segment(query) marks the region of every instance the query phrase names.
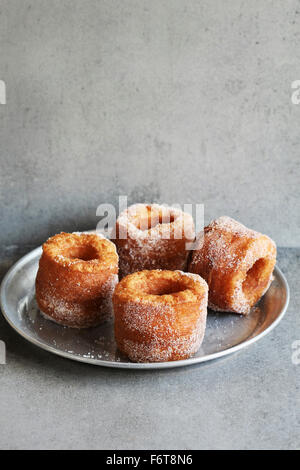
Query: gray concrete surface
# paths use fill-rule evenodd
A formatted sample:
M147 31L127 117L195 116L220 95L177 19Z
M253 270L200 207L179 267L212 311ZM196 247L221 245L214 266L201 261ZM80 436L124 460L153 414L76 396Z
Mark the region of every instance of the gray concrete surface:
M224 213L272 236L280 246L300 246L299 143L300 106L291 104L291 82L299 78L300 3L296 0L253 1L192 0L0 0L0 78L7 84L7 105L0 105L0 196L1 218L0 242L4 244L39 243L56 231L93 228L97 220L95 213L97 205L103 202L115 203L119 194L127 194L130 202L205 203L206 221Z
M38 349L21 338L9 327L0 314L0 338L7 344L7 364L0 366L0 449L80 449L254 449L300 449L300 365L292 364L292 342L300 340L299 291L299 271L300 249L279 249L278 264L286 275L291 289L291 301L287 314L277 328L267 336L244 351L225 359L208 364L163 371L130 371L109 369L80 364L57 357ZM0 268L1 275L7 270L8 266L31 247L27 246L13 249L2 249Z

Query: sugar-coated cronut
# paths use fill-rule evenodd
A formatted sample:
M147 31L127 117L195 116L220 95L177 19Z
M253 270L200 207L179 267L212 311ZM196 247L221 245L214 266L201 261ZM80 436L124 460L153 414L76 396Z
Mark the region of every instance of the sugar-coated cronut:
M127 276L117 285L113 297L113 303L115 319L115 338L119 350L135 362L152 362L173 361L188 358L198 350L203 340L206 324L208 288L207 284L200 276L180 271L156 270L144 270Z
M188 271L201 275L207 281L209 288L209 307L215 310L245 314L249 313L251 308L262 296L268 288L272 280L272 274L276 261L276 246L273 240L267 236L247 228L240 223L228 217L224 216L210 223L197 238L198 247L193 253Z
M186 246L187 243L193 241L195 237L194 225L192 216L178 209L155 204L148 205L142 204L136 204L131 206L126 210L122 212L118 218L112 237L117 246L119 257L119 262L120 278L131 273L147 269L162 269L173 270L177 269L182 270L186 268L189 251Z
M41 312L48 318L62 325L77 328L84 328L98 325L112 316L112 296L114 288L118 281L118 257L114 244L102 236L92 233L60 233L48 239L44 244L36 280L36 299Z

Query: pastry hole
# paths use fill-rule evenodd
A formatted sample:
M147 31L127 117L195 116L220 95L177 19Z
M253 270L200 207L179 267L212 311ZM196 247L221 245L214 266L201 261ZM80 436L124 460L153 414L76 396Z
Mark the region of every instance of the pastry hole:
M158 214L154 212L148 211L147 215L140 217L136 224L136 226L138 229L143 231L148 230L154 228L158 225L163 224L168 224L173 223L176 219L176 217L172 214L164 214L160 213Z
M98 258L97 251L91 246L75 246L77 247L72 247L68 249L64 252L64 256L71 259L78 259L84 261L88 261L93 260Z
M182 282L173 280L160 279L159 281L151 281L151 283L147 283L143 285L143 291L148 294L153 295L161 296L164 295L169 295L181 292L187 289L186 288L186 287Z
M260 289L265 283L265 275L264 277L265 269L268 264L268 260L260 257L246 273L246 277L243 283L242 288L244 293L247 298L251 298L259 286Z

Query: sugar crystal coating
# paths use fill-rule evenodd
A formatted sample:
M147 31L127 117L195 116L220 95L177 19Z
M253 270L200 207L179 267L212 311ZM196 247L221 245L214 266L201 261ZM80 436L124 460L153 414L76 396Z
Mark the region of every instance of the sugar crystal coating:
M245 314L249 313L251 308L267 290L272 280L272 274L276 260L276 245L269 237L246 227L229 217L223 216L210 223L203 232L197 235L197 247L193 254L188 270L200 274L207 282L209 286L209 307L214 310L240 313Z
M50 238L43 246L43 251L40 261L36 281L36 296L39 307L43 314L59 324L76 328L84 328L98 325L112 316L112 297L114 289L118 281L118 257L114 244L98 234L76 232L71 234L62 233Z
M205 330L207 310L207 284L200 276L181 272L181 271L154 270L137 272L126 277L118 284L113 297L115 320L115 335L118 347L124 353L134 362L154 362L178 360L189 357L198 350L202 342Z
M195 236L193 219L191 215L183 212L179 209L156 204L149 205L141 204L136 204L131 206L126 210L121 213L117 220L116 228L113 232L112 237L117 246L119 256L120 274L120 278L133 272L145 269L185 269L189 252L186 248L186 243L193 241Z

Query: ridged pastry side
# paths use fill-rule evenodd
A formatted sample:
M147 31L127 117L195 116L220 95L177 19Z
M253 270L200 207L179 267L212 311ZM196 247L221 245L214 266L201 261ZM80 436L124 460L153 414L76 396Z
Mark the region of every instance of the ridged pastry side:
M150 362L173 361L188 358L198 350L203 340L206 324L208 287L206 283L200 276L178 271L156 270L146 271L137 272L127 276L117 285L113 297L113 301L115 320L115 337L119 350L125 354L134 362Z
M193 254L188 270L193 273L197 273L205 279L209 287L209 307L216 310L245 314L249 313L251 308L267 290L272 280L272 275L276 260L276 246L273 240L267 236L247 228L238 222L228 217L224 216L212 222L204 229L204 233L198 235L197 247Z
M112 242L99 235L90 233L67 233L63 232L50 238L43 246L43 250L36 279L36 297L39 308L45 316L62 325L77 328L84 328L98 325L112 316L112 295L118 280L118 257L115 246Z

